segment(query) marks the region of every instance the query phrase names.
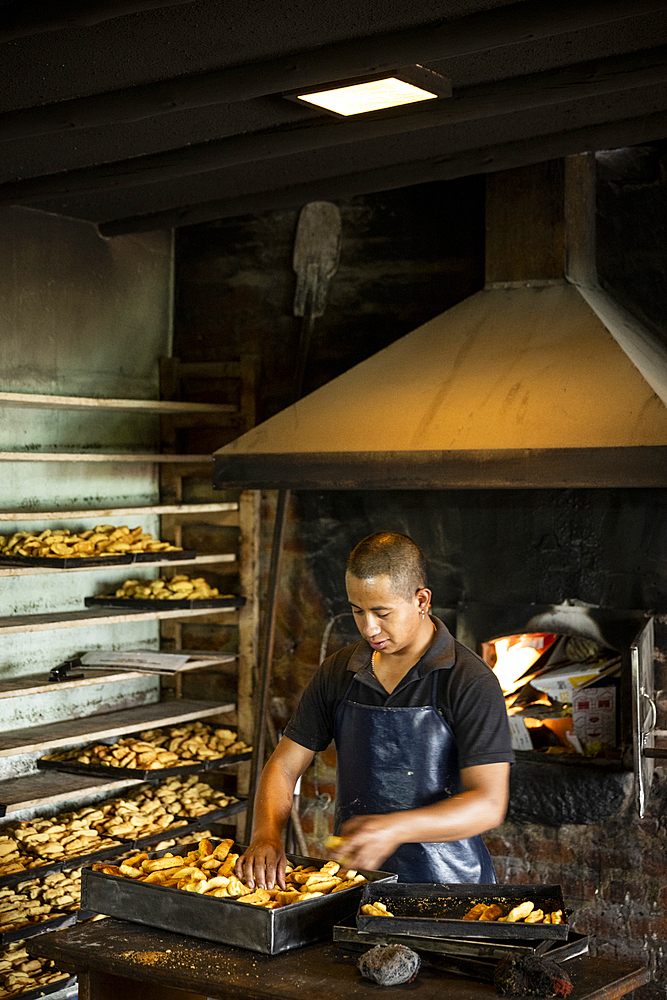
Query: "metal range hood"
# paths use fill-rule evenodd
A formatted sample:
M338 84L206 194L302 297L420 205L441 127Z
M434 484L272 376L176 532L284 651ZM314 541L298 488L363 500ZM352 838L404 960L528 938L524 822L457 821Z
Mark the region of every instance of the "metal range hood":
M591 153L489 176L487 183L487 283L485 288L225 446L215 454L214 481L217 487L317 489L373 488L667 486L667 355L658 341L599 288L594 261L595 161Z

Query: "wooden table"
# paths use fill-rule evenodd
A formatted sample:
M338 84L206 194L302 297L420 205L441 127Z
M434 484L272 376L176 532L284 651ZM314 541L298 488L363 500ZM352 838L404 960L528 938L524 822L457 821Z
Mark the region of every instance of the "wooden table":
M268 956L109 918L40 936L25 942L31 955L53 959L59 968L79 975L79 1000L202 1000L202 996L225 1000L378 1000L379 992L387 998L404 993L415 993L423 1000L499 1000L493 986L423 966L414 983L384 989L361 977L356 967L357 955L332 942L315 944L276 956ZM615 1000L649 981L648 969L639 965L583 956L565 963L574 986L569 1000Z

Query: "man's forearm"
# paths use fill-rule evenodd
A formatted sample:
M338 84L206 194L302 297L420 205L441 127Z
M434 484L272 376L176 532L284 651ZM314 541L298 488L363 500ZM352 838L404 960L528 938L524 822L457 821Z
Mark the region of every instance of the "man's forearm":
M283 828L291 812L295 782L294 777L285 770L280 763L270 759L264 769L261 778L255 803L252 839L262 837L270 840L279 839Z
M402 837L401 842L451 842L478 835L499 824L504 816L504 808L485 793L479 790L469 790L428 806L391 814L395 822L397 831Z

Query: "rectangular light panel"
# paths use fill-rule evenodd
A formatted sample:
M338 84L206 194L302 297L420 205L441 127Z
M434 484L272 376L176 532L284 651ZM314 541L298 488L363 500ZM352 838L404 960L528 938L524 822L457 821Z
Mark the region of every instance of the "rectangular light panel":
M391 77L314 93L298 94L299 100L307 102L343 116L349 116L432 99L436 99L438 95L394 77Z

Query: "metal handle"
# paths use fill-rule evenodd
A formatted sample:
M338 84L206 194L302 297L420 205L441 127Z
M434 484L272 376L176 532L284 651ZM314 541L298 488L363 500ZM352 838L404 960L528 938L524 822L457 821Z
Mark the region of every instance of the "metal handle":
M641 734L646 735L656 728L657 716L657 708L654 700L642 690L639 695L644 699L644 703L648 703L648 717L650 717L650 724L647 724L646 718L641 724Z

